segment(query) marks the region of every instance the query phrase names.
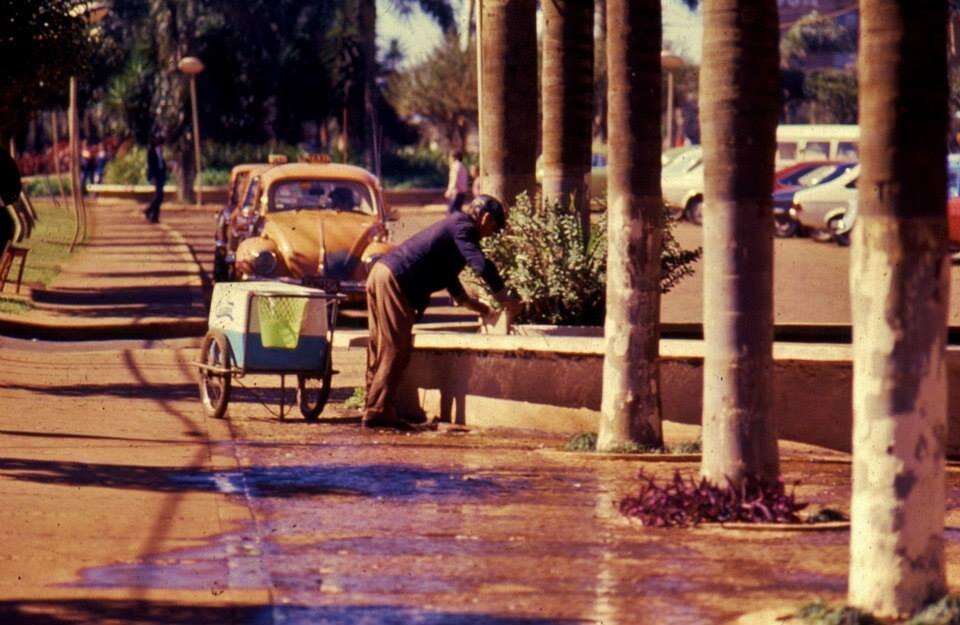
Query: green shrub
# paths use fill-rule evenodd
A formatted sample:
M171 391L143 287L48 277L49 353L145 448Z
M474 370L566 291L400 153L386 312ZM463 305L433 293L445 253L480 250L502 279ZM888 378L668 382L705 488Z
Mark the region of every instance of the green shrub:
M821 601L817 601L802 607L796 616L809 625L879 625L878 621L868 614L851 607L833 607Z
M400 189L409 188L433 188L446 186L448 173L447 155L441 151L421 149L406 149L384 153L381 160L381 176L384 187Z
M127 185L148 183L146 176L146 149L139 146L134 146L130 150L111 159L107 164L104 173L104 184L123 184Z
M47 176L39 175L23 179L23 185L29 197L33 199L52 196L58 198L60 193L60 186L58 185L56 176L52 175ZM71 193L70 176L62 173L60 177L64 192L68 197Z
M201 184L207 186L224 186L229 184L230 170L228 169L205 169L201 171Z
M517 322L574 325L602 325L605 313L607 236L605 211L592 223L588 244L584 248L580 218L575 207L564 207L558 203L548 207L540 207L540 202L532 202L527 195L521 195L511 209L507 227L499 234L483 241L484 251L498 267L507 282L524 303L524 310ZM665 294L684 277L693 273L692 265L699 259L702 250L683 250L672 234L672 222L665 221L661 270L661 290ZM467 275L468 282L479 285L479 279Z

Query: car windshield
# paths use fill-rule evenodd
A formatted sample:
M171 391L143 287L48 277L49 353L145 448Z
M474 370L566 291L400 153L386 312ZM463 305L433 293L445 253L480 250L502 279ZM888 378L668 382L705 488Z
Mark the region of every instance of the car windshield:
M948 169L948 187L947 192L948 198L955 198L960 197L960 170L952 168Z
M373 215L376 211L368 187L355 181L329 180L286 180L273 185L271 195L271 212L309 210L326 210L355 212Z

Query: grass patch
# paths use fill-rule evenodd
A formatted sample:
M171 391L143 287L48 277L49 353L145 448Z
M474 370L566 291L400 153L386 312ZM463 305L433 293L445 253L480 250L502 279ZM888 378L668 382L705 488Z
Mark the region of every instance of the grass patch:
M352 409L362 409L365 405L365 387L355 387L351 396L344 401L344 407Z
M614 449L609 453L663 454L692 454L701 453L702 445L700 440L686 441L668 444L662 447L638 444L629 444ZM566 451L588 452L597 450L597 434L592 432L585 432L573 436L562 448Z
M60 272L65 262L70 256L70 245L74 234L75 220L69 205L35 197L33 204L38 216L35 227L30 237L18 245L29 248L23 275L23 283L32 287L47 287ZM28 312L32 307L29 302L20 298L6 296L0 293L0 312L11 314L22 314ZM20 270L18 264L11 269L11 276L15 277L15 272Z
M22 299L18 299L0 294L0 313L14 315L24 314L30 311L32 308L30 304Z
M821 601L817 601L801 608L797 613L797 617L809 625L879 625L880 622L870 615L852 607L833 607Z

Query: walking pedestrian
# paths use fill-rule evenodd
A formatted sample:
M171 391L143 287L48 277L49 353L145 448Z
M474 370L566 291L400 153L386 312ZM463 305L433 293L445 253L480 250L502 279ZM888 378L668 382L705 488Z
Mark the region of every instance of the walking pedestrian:
M514 315L519 311L521 302L506 292L504 283L495 265L485 257L480 247L480 239L494 234L504 226L506 217L502 203L488 195L480 195L471 202L464 211L456 211L407 240L389 253L372 267L366 284L369 336L367 352L366 395L363 423L364 427L382 427L398 429L414 429L413 425L396 411L395 398L402 375L409 362L412 350L412 326L423 314L432 293L446 289L457 303L482 315L487 315L490 311L487 305L468 294L459 280L460 271L468 265L482 278L492 291L497 302Z
M164 198L164 187L166 180L166 164L163 153L164 140L162 136L157 135L153 139L147 153L147 177L149 182L154 185L154 196L144 213L145 217L152 223L157 223L159 219L160 208Z
M443 196L448 200L447 213L460 212L469 189L469 178L467 170L462 161L462 152L458 151L451 152L449 160L449 174L448 185Z

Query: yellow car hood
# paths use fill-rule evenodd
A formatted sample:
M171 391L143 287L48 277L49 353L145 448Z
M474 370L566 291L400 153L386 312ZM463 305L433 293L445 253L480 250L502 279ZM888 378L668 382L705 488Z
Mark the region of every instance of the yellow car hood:
M361 257L364 249L376 235L383 233L384 229L374 215L323 210L302 210L296 211L270 213L266 216L262 236L275 242L281 257L291 275L297 277L324 275L342 280L360 279L364 278Z

